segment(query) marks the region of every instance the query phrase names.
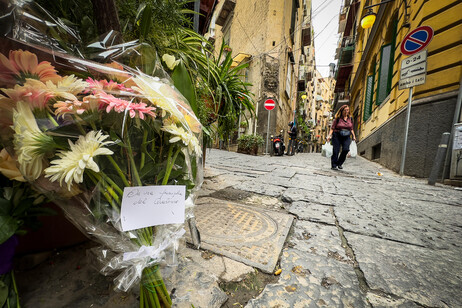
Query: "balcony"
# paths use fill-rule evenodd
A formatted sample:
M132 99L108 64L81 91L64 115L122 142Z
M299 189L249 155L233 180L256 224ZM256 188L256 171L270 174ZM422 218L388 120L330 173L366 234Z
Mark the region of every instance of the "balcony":
M215 23L218 25L223 26L225 23L229 15L234 9L236 4L236 0L224 0L224 2L221 10Z
M341 48L340 52L338 65L340 66L351 65L352 63L354 51L354 45L350 45Z

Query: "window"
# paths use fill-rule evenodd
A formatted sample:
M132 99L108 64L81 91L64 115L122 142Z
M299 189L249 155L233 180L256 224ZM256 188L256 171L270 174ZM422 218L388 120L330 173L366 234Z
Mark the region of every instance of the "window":
M367 77L366 93L364 102L364 111L363 120L366 121L368 120L372 112L372 106L374 89L374 85L375 73L372 74Z
M396 40L396 35L397 21L396 19L391 23L393 24L392 31L388 36L389 37L388 41L392 41L388 44L382 46L381 53L381 57L379 70L377 90L377 99L376 104L379 105L387 98L391 91L393 71L394 57L395 46Z

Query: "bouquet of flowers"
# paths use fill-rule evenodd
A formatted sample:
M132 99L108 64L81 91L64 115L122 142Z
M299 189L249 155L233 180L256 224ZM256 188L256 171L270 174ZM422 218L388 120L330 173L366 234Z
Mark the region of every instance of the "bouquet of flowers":
M90 237L101 243L104 247L92 251L101 263L103 273L121 272L115 280L116 288L126 291L135 285L140 285L140 307L170 307L172 303L160 273L162 265L175 264L175 250L184 232L183 225L185 218L191 217L195 190L201 185L201 126L185 99L166 81L137 72L118 63L100 64L63 55L54 55L55 64L38 58L44 51L10 50L8 54L0 54L0 82L3 86L0 96L0 127L3 145L16 161L21 173L35 188L51 197L64 211L70 220Z

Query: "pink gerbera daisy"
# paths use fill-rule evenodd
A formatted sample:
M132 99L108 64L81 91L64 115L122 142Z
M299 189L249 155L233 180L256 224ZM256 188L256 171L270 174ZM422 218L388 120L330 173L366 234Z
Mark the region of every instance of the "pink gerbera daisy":
M118 113L122 113L128 111L131 118L138 116L140 119L144 119L146 114L154 118L157 115L154 113L155 107L149 107L144 103L137 103L131 102L117 98L112 95L103 92L99 92L96 96L100 98L100 101L106 104L106 112L108 113L113 110Z
M95 80L89 77L86 81L89 85L90 91L91 89L93 93L97 93L100 91L128 91L126 92L134 91L130 88L126 88L123 84L120 84L111 80L109 82L106 80Z

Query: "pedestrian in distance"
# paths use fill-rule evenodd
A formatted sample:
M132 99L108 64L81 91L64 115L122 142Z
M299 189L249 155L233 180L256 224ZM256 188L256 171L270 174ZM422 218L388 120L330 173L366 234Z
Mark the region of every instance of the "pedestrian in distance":
M356 139L353 128L353 120L350 114L349 105L344 105L339 108L336 114L335 118L332 124L329 134L327 138L327 143L332 139L333 153L331 157L331 168L335 170L342 169L348 153L351 141Z
M289 140L288 149L286 155L294 155L295 151L295 147L296 143L295 143L297 135L297 129L295 123L292 121L290 121L288 125L289 126L289 130L288 132L289 136Z

